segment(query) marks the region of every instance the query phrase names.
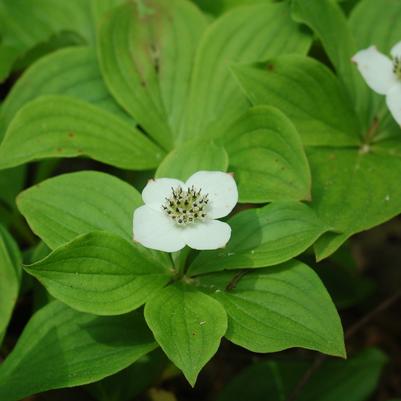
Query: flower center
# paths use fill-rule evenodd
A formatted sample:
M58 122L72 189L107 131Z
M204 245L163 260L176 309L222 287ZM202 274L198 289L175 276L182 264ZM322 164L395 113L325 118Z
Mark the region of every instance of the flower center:
M393 64L393 72L396 76L397 78L401 80L401 57L394 57Z
M204 220L207 214L207 208L209 200L208 198L208 194L202 194L201 189L197 190L193 186L184 191L179 185L177 188L171 188L172 192L171 196L167 198L165 203L162 206L163 211L177 224L181 226Z

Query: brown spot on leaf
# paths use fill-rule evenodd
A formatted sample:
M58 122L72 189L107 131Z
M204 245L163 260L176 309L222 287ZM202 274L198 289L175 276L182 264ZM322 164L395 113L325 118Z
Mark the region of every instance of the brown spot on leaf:
M72 139L73 138L75 138L75 133L73 132L69 132L68 135L68 137Z
M267 68L268 71L273 71L275 69L275 65L272 63L268 63L266 68Z

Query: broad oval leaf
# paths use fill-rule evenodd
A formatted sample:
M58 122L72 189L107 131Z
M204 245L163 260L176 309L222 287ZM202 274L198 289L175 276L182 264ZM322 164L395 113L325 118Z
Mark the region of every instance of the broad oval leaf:
M272 59L265 63L260 63L249 66L234 66L234 72L253 105L261 105L266 104L277 107L289 117L296 127L305 146L347 146L359 144L361 131L357 117L353 110L353 106L346 91L331 71L321 63L311 58L293 55Z
M329 227L319 219L314 211L305 204L297 202L279 202L270 204L262 208L247 210L239 213L229 220L232 231L231 239L224 249L209 251L202 251L189 267L188 274L195 275L218 271L226 269L257 268L278 264L286 261L302 253L316 241Z
M399 138L389 149L385 148L387 142L380 142L370 148L368 152L364 152L359 149L337 148L312 148L307 151L311 167L313 180L312 197L312 206L322 220L340 234L321 237L324 243L318 243L318 259L322 259L336 250L347 238L353 234L380 224L388 220L401 212L401 190L399 184L399 178L401 174L401 156L396 154L396 145L401 150L401 141Z
M217 144L212 141L196 141L194 142L189 142L182 145L178 145L175 149L170 152L162 162L156 172L156 177L173 177L184 181L196 172L201 170L220 171L226 171L228 167L228 156L226 151L223 146Z
M283 3L263 4L257 4L232 10L224 14L210 25L202 37L196 55L192 77L185 124L180 132L179 140L185 141L202 135L208 125L228 114L234 117L248 109L248 103L230 70L230 65L238 63L251 63L281 54L292 53L306 53L312 40L308 33L299 29L299 25L291 19L289 4Z
M98 47L101 67L105 81L116 99L154 139L166 149L171 149L175 134L181 125L195 51L200 37L206 25L206 18L190 2L182 0L172 0L167 3L160 0L152 0L145 2L130 2L114 10L101 26Z
M345 357L343 333L341 322L331 298L315 272L307 266L294 260L285 264L239 275L229 272L199 277L198 282L199 287L213 296L223 305L228 315L228 326L226 337L234 343L255 352L274 352L293 347L300 347L314 350L331 355Z
M156 345L140 313L134 313L113 317L100 317L75 311L58 301L54 301L37 312L27 324L15 348L0 366L0 399L11 401L17 401L29 395L52 389L76 386L93 382L115 373L125 368L147 353L154 349Z
M145 305L145 318L157 341L169 358L182 371L189 382L194 387L198 374L202 368L216 352L227 327L227 317L224 309L219 302L189 286L181 283L177 283L166 287L154 295Z
M171 279L171 275L164 267L151 258L140 252L131 244L118 236L104 232L94 232L80 236L71 242L58 248L47 257L32 265L23 267L26 271L38 279L47 289L51 295L77 310L100 315L113 315L126 313L139 307L156 291L162 287Z
M135 128L113 114L83 101L64 96L44 96L25 105L17 114L9 126L0 148L0 168L12 167L31 161L45 158L58 157L71 157L84 155L107 164L126 169L150 169L157 166L163 155L163 151Z
M10 122L20 108L30 101L42 95L62 95L74 97L95 104L124 118L128 117L119 107L108 92L100 74L95 51L87 46L62 49L40 59L29 67L16 82L4 102L0 114L0 138L2 136Z
M364 128L366 129L369 125L368 119L370 115L369 94L370 90L362 79L359 73L351 61L352 56L358 51L347 20L341 8L337 3L330 0L292 0L292 15L295 20L304 23L310 27L321 41L325 50L346 88L357 110Z
M20 252L16 243L14 240L1 223L0 226L0 307L0 345L4 335L16 303L19 291L21 278L21 266L22 262Z
M42 182L20 193L17 199L17 204L20 211L27 220L31 228L50 248L54 249L70 241L79 235L93 231L106 231L118 235L127 240L132 240L132 218L133 210L142 204L141 196L136 189L118 178L101 172L88 171L60 175Z
M229 157L230 170L232 170L239 188L239 202L264 203L270 201L305 200L310 200L311 180L308 162L298 133L288 118L277 109L265 106L252 108L245 113L223 132L222 138Z

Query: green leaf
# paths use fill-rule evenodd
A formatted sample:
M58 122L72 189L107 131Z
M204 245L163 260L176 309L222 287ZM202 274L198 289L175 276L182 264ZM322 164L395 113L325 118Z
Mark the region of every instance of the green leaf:
M371 348L346 361L334 360L326 360L314 373L304 385L297 400L302 401L335 401L339 400L356 401L365 401L374 391L377 386L381 372L388 359L380 350ZM263 361L249 366L242 371L225 387L219 397L217 401L231 401L235 399L245 399L251 401L259 401L269 394L269 401L285 401L311 364L306 362L276 361Z
M311 167L313 180L312 197L312 206L322 220L341 235L325 235L316 245L318 259L322 259L336 250L348 237L357 232L371 228L388 220L401 212L401 190L399 184L399 177L401 173L401 158L394 155L394 150L384 148L385 143L378 143L370 148L367 153L357 149L347 148L310 148L307 153Z
M270 107L257 107L247 111L224 131L222 138L230 159L230 168L234 173L239 189L239 202L263 203L270 201L305 200L310 199L311 180L309 167L299 135L289 119L278 110Z
M164 152L154 144L135 128L111 113L85 102L64 96L44 96L25 105L18 113L10 125L0 148L0 168L12 167L26 162L45 158L58 157L71 157L85 155L107 164L126 169L150 169L157 166Z
M15 348L7 358L0 366L0 398L9 401L17 401L29 395L52 389L76 386L93 382L117 372L125 368L147 353L154 349L156 345L140 314L134 313L113 317L98 317L76 311L59 302L55 301L44 307L35 314L28 323Z
M173 177L184 181L196 172L201 170L220 171L226 171L228 167L228 156L226 151L223 146L217 144L212 141L195 141L193 142L188 142L182 145L178 145L175 149L170 152L162 162L156 172L156 177Z
M50 39L53 35L63 32L73 32L78 34L88 42L94 42L94 32L89 5L89 1L73 0L66 2L55 2L52 0L3 0L0 5L0 35L2 39L2 49L10 58L8 65L1 68L0 75L0 80L4 80L7 76L16 60L26 54L27 51Z
M0 200L4 201L10 209L14 209L15 205L15 199L17 195L22 189L24 185L26 169L23 167L16 168L0 171Z
M90 0L91 7L93 18L94 16L95 21L101 21L102 17L109 11L113 8L118 6L124 3L127 0Z
M1 343L10 319L18 296L21 278L21 266L22 262L20 253L17 244L1 223L0 225L0 305L0 345Z
M174 136L182 122L195 50L201 35L206 25L206 19L190 2L179 0L172 0L167 3L160 0L150 0L145 3L139 2L130 2L114 10L110 16L104 20L100 30L99 47L100 63L104 78L111 92L117 100L154 139L166 149L171 149Z
M24 191L18 197L17 203L20 211L27 220L31 228L50 248L54 249L70 241L79 235L93 231L106 231L120 236L128 241L132 240L132 218L133 210L142 204L141 196L135 188L115 177L104 173L92 171L65 174L51 178Z
M360 141L361 129L348 96L343 87L331 71L321 63L311 58L293 55L271 59L265 63L260 63L249 66L234 66L234 72L253 105L267 104L278 108L290 118L296 127L305 145L312 146L344 146L357 145Z
M369 93L370 91L357 70L351 61L352 56L359 50L356 45L346 18L338 4L330 0L293 0L292 5L293 17L298 21L307 24L315 33L321 41L326 52L337 71L349 94L361 119L362 124L368 124L363 127L365 128L369 125L367 119L370 114L369 105Z
M212 298L184 284L176 283L161 290L145 304L145 318L157 341L169 358L182 371L189 382L194 387L198 374L202 368L216 352L227 327L227 316L222 306Z
M64 48L38 60L18 79L5 100L0 113L0 138L5 133L7 126L20 108L30 101L42 95L62 95L74 97L95 104L124 118L128 117L119 107L109 94L100 74L95 51L88 47Z
M248 109L248 101L243 95L230 70L231 65L237 63L249 63L288 53L306 53L310 45L311 39L308 33L299 29L299 25L291 19L288 3L270 4L265 3L235 9L228 12L211 24L203 36L197 52L191 82L186 119L186 123L180 133L180 140L183 141L201 136L210 124L219 120L227 114L235 117Z
M345 357L345 352L342 327L338 314L330 297L317 275L311 268L297 261L293 260L284 264L240 275L228 272L198 277L198 284L202 290L209 293L223 305L228 315L228 328L225 336L234 343L254 352L274 352L293 347L300 347L314 350L331 355Z
M202 274L226 269L257 268L278 264L286 261L302 253L315 242L317 238L329 229L325 224L320 221L313 210L305 204L296 202L276 202L259 209L252 209L241 212L229 220L232 231L231 239L224 249L209 251L202 251L189 268L188 273L192 275Z
M235 7L261 3L273 2L275 0L191 0L199 7L206 12L218 15L223 13L230 9Z
M58 248L47 257L32 265L24 266L25 270L39 280L47 289L51 295L77 310L100 315L113 315L122 314L133 310L144 304L153 293L164 286L171 278L171 274L161 265L151 258L140 252L131 244L118 236L104 232L94 232L77 237L71 242Z

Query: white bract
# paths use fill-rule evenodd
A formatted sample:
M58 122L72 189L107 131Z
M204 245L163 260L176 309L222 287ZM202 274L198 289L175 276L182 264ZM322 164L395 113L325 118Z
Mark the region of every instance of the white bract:
M356 64L361 74L368 85L371 89L380 94L386 96L386 102L390 111L397 123L401 125L401 42L398 42L391 50L392 59L379 52L374 45L355 54L352 59Z
M228 224L215 219L227 216L232 211L238 200L238 193L235 181L231 174L218 171L199 171L194 174L185 182L172 178L162 178L150 180L142 192L142 197L145 204L135 210L133 220L133 228L134 240L146 247L167 252L176 252L187 245L192 248L200 250L210 250L224 247L230 238L231 234L231 228Z

